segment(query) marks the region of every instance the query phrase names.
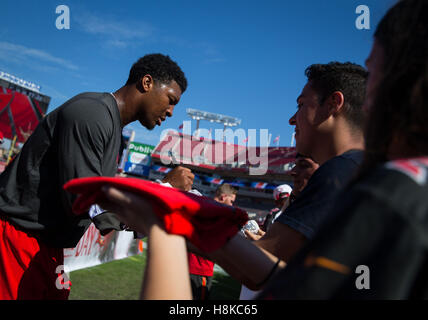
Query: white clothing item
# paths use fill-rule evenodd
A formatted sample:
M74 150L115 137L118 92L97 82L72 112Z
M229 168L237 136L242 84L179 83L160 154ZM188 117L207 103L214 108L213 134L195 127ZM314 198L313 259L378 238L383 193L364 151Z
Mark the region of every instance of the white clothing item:
M89 215L92 220L95 216L96 216L105 212L107 210L104 210L101 208L96 204L95 204L91 206L89 210Z
M275 200L279 200L281 194L285 194L284 195L283 197L289 197L290 193L291 194L292 189L288 184L284 184L275 188L273 192L273 197Z
M257 295L257 294L261 292L261 290L258 290L256 291L248 289L246 286L242 285L239 300L254 300Z

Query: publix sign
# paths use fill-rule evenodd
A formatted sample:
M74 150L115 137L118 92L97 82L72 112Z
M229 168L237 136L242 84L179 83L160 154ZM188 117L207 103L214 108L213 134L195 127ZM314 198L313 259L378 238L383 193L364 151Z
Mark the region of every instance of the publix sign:
M128 150L128 156L127 160L129 163L143 165L147 166L150 165L151 156L150 158L150 156L153 151L156 148L153 146L135 142L131 142L129 145Z
M143 144L135 142L131 142L129 145L129 149L128 147L129 152L134 152L149 155L152 153L155 148L154 146L150 145Z

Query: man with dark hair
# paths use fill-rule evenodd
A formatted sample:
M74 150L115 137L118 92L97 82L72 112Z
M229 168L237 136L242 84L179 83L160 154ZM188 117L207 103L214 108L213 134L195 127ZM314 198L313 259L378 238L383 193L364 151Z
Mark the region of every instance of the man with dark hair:
M364 101L364 96L359 88L364 88L367 77L367 72L363 67L349 62L345 63L332 62L327 64L315 64L308 67L305 71L307 78L311 83L311 87L317 92L319 105L322 105L325 101L333 92L338 91L342 92L344 99L342 114L347 120L351 128L355 128L359 132L364 124L364 113L361 112L361 107Z
M127 112L134 112L132 121L139 120L143 126L149 129L153 129L157 125L161 125L167 116L171 118L174 107L178 102L182 94L187 89L187 81L184 74L176 63L167 57L160 54L150 54L139 59L132 67L126 85L113 94L119 98L130 92L129 99L136 98L134 105L135 110L130 110ZM146 96L137 94L146 92L148 85L152 85L155 95ZM142 103L146 104L145 108L139 108ZM128 89L132 89L136 94L132 94ZM158 108L161 104L164 108ZM127 119L126 121L132 122Z
M196 300L208 300L212 284L213 271L214 267L214 262L190 252L188 254L188 260L190 277L193 299ZM220 203L227 205L232 206L236 198L237 190L232 186L230 184L224 183L216 189L214 200Z
M63 184L74 178L96 176L114 176L116 173L122 138L122 130L125 125L137 120L148 129L152 129L173 115L173 110L187 86L186 78L178 65L167 56L160 54L151 54L143 57L132 66L127 84L113 93L82 93L72 98L46 116L26 142L21 151L0 176L0 299L66 299L69 291L56 287L57 267L63 265L63 248L75 247L91 222L90 215L75 216L71 210L75 197L63 190ZM164 182L169 182L172 186L185 190L189 190L193 182L193 176L189 169L178 167L167 176ZM100 216L119 224L112 214L104 213ZM99 210L95 206L90 210L91 217L95 217Z
M362 151L364 147L363 129L364 125L364 114L362 107L364 101L367 72L359 64L331 62L323 65L315 64L308 67L305 72L308 80L297 100L298 110L289 120L290 124L295 126L295 135L297 152L309 156L320 165L309 180L306 187L302 190L297 198L277 220L266 234L258 241L257 245L285 261L289 261L308 239L312 239L319 229L328 220L328 214L337 195L351 179L362 159Z
M182 92L183 93L187 88L187 80L184 74L180 68L175 62L161 54L148 54L141 58L135 63L133 65L130 71L128 79L125 85L131 85L136 83L144 76L148 74L152 75L154 80L163 83L169 83L174 80L179 86Z
M288 122L295 127L296 148L298 153L308 156L320 165L310 178L306 186L260 240L252 242L261 250L255 250L236 236L222 248L209 256L220 265L230 274L239 280L249 288L253 290L262 288L278 267L282 268L308 240L312 239L321 227L329 219L328 215L337 196L352 178L362 159L364 144L363 130L364 122L356 119L364 119L362 106L365 95L365 84L368 74L360 65L335 62L323 65L313 65L306 69L308 80L297 100L298 109ZM253 261L250 265L246 261Z

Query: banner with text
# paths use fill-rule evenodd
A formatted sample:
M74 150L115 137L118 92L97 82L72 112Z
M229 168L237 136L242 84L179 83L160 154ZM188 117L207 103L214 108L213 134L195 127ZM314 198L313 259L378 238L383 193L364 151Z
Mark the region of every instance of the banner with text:
M75 248L68 248L64 249L64 271L69 272L98 265L107 262L121 259L141 253L145 247L145 243L140 239L134 239L134 235L133 232L123 231L113 231L104 236L103 237L93 223L91 224Z

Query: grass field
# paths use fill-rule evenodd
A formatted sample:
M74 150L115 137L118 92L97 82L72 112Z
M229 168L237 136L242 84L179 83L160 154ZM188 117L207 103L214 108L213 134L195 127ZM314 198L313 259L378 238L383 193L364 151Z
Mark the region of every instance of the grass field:
M70 296L70 300L135 300L139 298L144 270L145 264L145 254L130 257L125 259L114 261L90 268L75 271L70 273L70 279L72 283ZM229 276L222 272L215 272L214 275L210 299L215 300L238 300L240 291L240 284Z

